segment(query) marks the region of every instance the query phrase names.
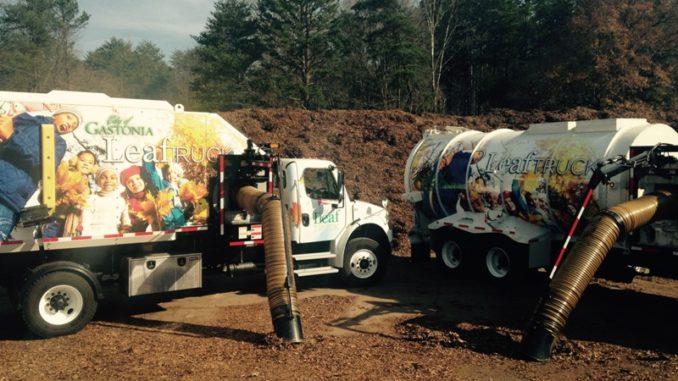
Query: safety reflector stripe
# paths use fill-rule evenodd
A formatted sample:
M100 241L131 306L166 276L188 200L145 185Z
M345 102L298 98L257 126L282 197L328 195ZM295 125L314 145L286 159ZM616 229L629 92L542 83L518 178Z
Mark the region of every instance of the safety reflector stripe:
M262 225L260 224L255 224L257 225L252 225L250 228L250 232L249 232L251 240L256 240L261 239L263 235L262 232Z
M219 218L220 234L223 235L225 234L225 189L224 187L225 159L223 155L219 157L219 175L220 179L219 184Z
M550 274L549 277L551 279L553 278L558 268L558 265L554 265Z
M245 241L239 241L231 242L230 241L229 246L233 247L248 246L255 246L260 245L264 243L264 239L261 240Z
M268 181L268 193L273 193L273 173L271 169L269 168L272 168L272 158L269 158L269 162Z
M41 240L44 242L55 242L80 241L98 239L107 239L131 237L151 236L170 235L179 232L190 232L205 231L209 229L205 226L192 226L190 227L185 227L171 230L148 232L123 233L115 234L108 234L101 236L86 236L64 237L46 237ZM23 243L23 241L10 241L14 244L18 244ZM0 244L6 245L8 241L0 242Z
M18 245L23 244L23 241L18 240L16 241L0 241L0 246L5 245Z
M183 227L175 230L178 232L191 232L202 231L206 231L208 228L204 226L198 227L200 226L194 226L190 227Z

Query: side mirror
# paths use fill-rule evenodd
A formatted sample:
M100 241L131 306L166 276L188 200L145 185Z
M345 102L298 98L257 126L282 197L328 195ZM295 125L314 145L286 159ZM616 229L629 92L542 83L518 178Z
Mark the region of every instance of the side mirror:
M343 196L344 184L344 174L342 170L338 171L338 177L337 181L339 189L339 192L340 198L344 198L340 196Z
M333 207L336 208L343 206L344 200L344 175L343 171L339 170L337 176L337 185L339 188L338 197L339 199L337 204L333 204Z

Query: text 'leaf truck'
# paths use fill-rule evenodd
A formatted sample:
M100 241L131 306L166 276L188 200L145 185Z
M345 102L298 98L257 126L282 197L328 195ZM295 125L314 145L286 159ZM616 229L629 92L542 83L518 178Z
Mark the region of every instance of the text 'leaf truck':
M276 334L296 342L302 338L293 277L337 273L351 286L371 285L383 275L391 249L392 234L385 208L348 198L341 171L332 162L316 159L284 159L275 157L269 148L253 146L244 135L215 113L185 112L182 106L160 101L112 98L100 93L53 91L47 94L0 92L0 285L6 288L31 332L41 338L75 333L91 321L106 285L116 284L128 297L202 287L203 274L238 274L266 270L269 301Z

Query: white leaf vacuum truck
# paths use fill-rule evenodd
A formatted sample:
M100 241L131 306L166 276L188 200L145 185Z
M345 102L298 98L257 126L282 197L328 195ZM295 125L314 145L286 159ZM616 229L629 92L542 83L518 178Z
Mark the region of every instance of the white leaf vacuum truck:
M0 92L0 283L16 306L30 332L41 338L76 333L91 320L107 285L116 285L128 297L202 287L204 274L223 274L228 276L265 270L268 297L275 333L289 341L301 341L303 337L296 298L295 277L337 273L351 286L371 285L383 275L391 249L392 236L386 208L350 199L343 185L343 173L331 162L318 159L284 159L273 155L271 146L255 146L241 133L215 113L185 112L182 106L160 101L112 98L99 93L53 91L47 94Z
M434 250L441 266L452 273L480 269L491 278L508 279L530 269L546 268L552 265L563 242L573 233L574 222L591 220L599 211L654 191L675 188L677 184L673 167L634 159L656 147L678 144L678 134L668 125L648 123L645 119L610 119L602 120L533 124L525 131L500 129L487 133L453 127L440 131L430 129L410 153L405 173L405 198L413 205L415 212L414 226L409 235L413 259L428 257L430 248ZM621 263L635 265L658 272L675 271L676 249L678 245L678 221L674 217L654 222L620 238L614 245ZM585 202L587 207L579 214Z
M415 226L409 234L413 259L427 258L432 248L442 268L453 273L480 270L493 279L510 279L528 270L543 268L549 270L548 289L535 313L523 339L523 354L542 362L549 358L554 339L561 330L585 289L595 274L629 281L638 272L676 277L678 268L678 136L674 129L664 124L652 124L643 119L609 119L533 124L525 132L501 129L486 133L453 127L440 131L430 129L410 153L405 174L405 199L413 204L415 212ZM568 251L570 241L574 246Z

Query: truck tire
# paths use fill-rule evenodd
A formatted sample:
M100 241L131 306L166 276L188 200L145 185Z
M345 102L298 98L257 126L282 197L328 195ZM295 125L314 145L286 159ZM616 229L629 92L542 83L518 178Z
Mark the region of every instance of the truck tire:
M473 235L454 229L439 229L433 233L431 237L436 257L437 264L440 270L447 275L459 276L468 273L477 267L477 256L470 251L475 248L478 243L476 239Z
M386 247L373 239L365 237L358 237L350 240L346 247L343 263L343 267L340 273L343 280L351 287L365 287L375 284L385 273L389 252Z
M15 311L19 311L20 297L20 291L18 287L13 285L12 286L8 286L6 289L8 298L12 307Z
M92 287L85 279L76 274L63 271L56 271L45 274L35 280L29 280L21 295L21 314L26 326L31 333L40 338L47 338L72 334L81 330L93 317L97 308L97 304Z
M513 242L504 242L498 243L493 243L489 245L486 251L484 260L486 273L489 279L502 282L507 281L513 281L521 278L527 273L527 257L525 252L524 254L525 245L521 245Z
M468 259L465 251L465 247L458 239L448 239L439 244L436 251L436 259L439 266L444 272L452 274L460 274L467 266Z
M428 244L423 242L418 243L411 243L411 262L416 263L425 263L430 261L430 248Z

